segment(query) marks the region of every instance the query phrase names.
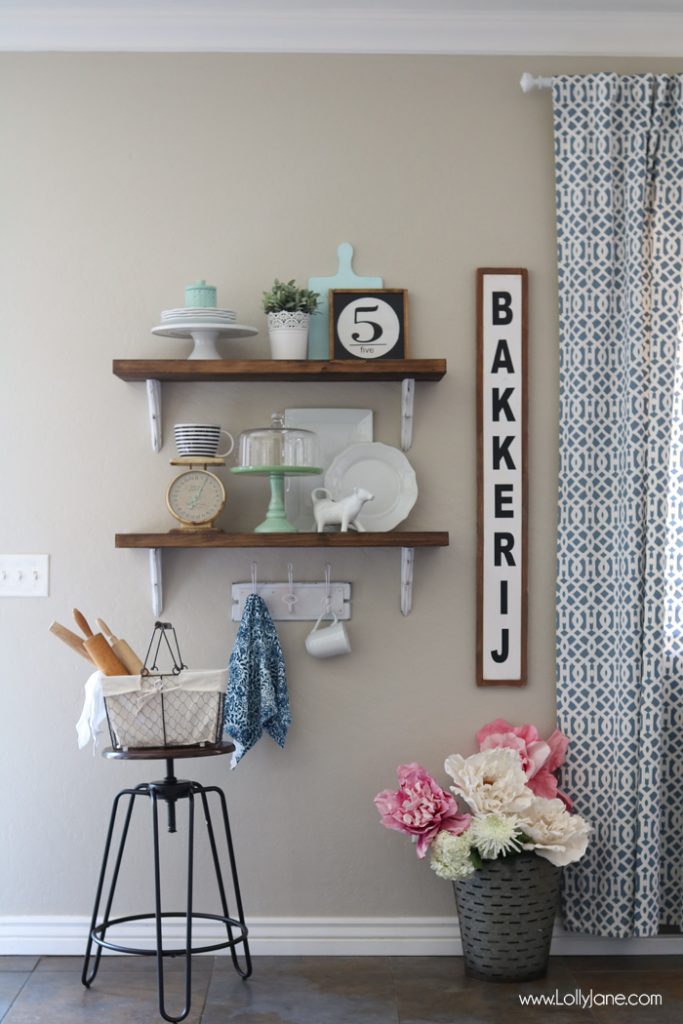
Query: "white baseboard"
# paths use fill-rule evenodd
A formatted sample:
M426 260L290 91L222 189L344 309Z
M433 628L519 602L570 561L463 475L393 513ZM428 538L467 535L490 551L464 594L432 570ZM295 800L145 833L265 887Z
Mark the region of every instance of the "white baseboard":
M460 955L462 950L456 917L370 918L271 918L248 918L250 949L255 955L319 955L381 956ZM90 920L84 916L0 916L0 955L82 955ZM673 935L620 940L569 933L556 926L552 947L553 955L608 955L683 954L683 935ZM153 948L153 922L146 921L127 924L111 934L111 941L140 948ZM195 927L193 940L197 946L222 940L225 933L215 923L201 921ZM164 937L181 946L184 938L182 923L174 920L164 925Z

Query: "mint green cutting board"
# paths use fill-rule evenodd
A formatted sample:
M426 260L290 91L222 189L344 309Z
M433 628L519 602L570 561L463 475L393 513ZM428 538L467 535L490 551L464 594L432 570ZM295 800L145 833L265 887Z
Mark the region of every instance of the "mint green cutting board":
M329 289L338 289L351 288L358 289L383 287L383 278L376 276L357 276L352 269L353 247L348 243L342 243L337 247L338 261L338 269L336 275L328 277L310 277L308 283L308 288L319 293L318 313L311 317L309 326L308 359L325 360L329 359L330 346L329 341L329 317L328 294Z

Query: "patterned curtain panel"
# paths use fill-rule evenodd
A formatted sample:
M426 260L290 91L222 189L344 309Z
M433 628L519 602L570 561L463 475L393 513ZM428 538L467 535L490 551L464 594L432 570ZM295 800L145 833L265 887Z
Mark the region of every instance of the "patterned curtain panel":
M681 297L683 254L683 76L597 74L553 79L561 343L560 364L561 399L557 609L558 714L560 727L572 738L571 757L563 778L563 788L574 796L576 809L594 823L593 840L585 859L565 871L564 896L565 926L572 930L617 937L654 935L664 925L683 926L683 493Z

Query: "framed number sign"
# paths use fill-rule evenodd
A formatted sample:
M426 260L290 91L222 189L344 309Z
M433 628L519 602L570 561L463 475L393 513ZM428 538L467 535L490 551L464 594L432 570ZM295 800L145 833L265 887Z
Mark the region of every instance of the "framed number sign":
M338 360L351 359L404 359L408 356L407 333L407 291L403 289L380 289L368 290L336 289L330 291L330 358Z
M477 617L477 685L482 686L525 686L527 679L527 392L527 271L523 269L485 269L477 271L477 298L478 320L477 347L478 529Z

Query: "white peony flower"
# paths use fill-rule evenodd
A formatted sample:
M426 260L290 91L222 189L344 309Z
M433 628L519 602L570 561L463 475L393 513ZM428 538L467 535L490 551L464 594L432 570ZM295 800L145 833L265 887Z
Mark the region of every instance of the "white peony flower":
M470 843L468 831L456 836L446 831L441 831L430 846L430 866L440 878L451 881L457 881L468 877L476 871L470 855Z
M464 758L456 753L445 760L445 770L456 783L451 788L454 794L461 796L475 813L516 814L523 812L533 802L534 794L526 784L527 780L517 751L510 748L492 748Z
M520 851L521 845L519 840L520 826L520 819L515 815L487 814L474 816L468 832L472 843L483 859L494 859L499 856Z
M531 805L520 817L520 827L531 842L523 844L524 849L533 850L556 866L565 866L580 859L586 851L590 830L589 824L577 814L570 814L561 800L535 797Z

